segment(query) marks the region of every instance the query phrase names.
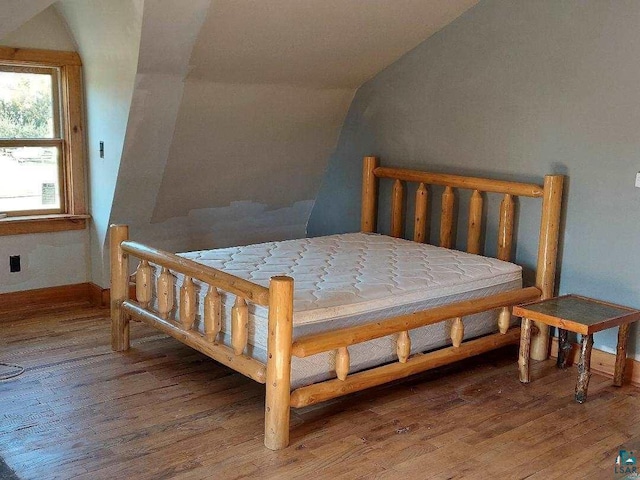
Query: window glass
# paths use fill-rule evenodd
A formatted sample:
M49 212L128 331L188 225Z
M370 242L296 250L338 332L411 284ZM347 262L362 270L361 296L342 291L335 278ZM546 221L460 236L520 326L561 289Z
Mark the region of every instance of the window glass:
M60 167L58 147L12 147L10 148L0 148L0 212L57 210L61 209Z
M50 74L27 73L11 71L0 71L0 138L13 139L19 139L44 138L51 139L56 137L54 107L54 87L53 83L54 77Z

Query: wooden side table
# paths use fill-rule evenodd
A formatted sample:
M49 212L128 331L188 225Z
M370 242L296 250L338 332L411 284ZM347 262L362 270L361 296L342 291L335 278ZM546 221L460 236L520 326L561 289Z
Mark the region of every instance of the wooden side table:
M582 334L581 350L578 367L578 378L575 393L576 402L582 403L586 400L590 375L590 360L593 343L593 334L599 331L619 326L615 368L613 385L622 386L626 361L626 351L630 325L634 322L640 320L640 310L633 309L577 295L567 295L513 307L513 314L522 318L519 364L520 382L529 384L529 358L532 321L538 321L558 328L559 344L557 363L558 368L565 368L571 347L568 338L568 331Z

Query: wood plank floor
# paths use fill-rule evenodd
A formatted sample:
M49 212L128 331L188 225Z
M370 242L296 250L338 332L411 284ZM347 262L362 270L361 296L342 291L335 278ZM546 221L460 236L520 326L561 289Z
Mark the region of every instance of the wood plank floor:
M262 446L264 388L142 324L132 323L133 348L124 355L110 352L107 310L78 306L54 313L39 313L0 320L0 361L20 364L28 368L20 378L0 383L0 454L21 479L77 478L82 479L121 478L150 479L318 478L347 479L361 478L402 479L498 478L502 479L613 478L615 459L621 446L640 448L640 389L628 386L616 390L603 376L593 375L586 405L573 403L575 368L559 372L550 360L533 366L533 382L526 387L517 382L516 349L509 348L338 401L293 412L292 445L284 451L272 452Z

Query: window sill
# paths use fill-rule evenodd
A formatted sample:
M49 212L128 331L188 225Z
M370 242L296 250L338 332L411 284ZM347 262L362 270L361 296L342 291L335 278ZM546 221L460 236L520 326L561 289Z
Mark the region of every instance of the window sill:
M50 215L18 216L14 217L8 217L0 219L0 236L45 233L75 230L82 230L86 228L87 220L91 217L87 215L52 214Z

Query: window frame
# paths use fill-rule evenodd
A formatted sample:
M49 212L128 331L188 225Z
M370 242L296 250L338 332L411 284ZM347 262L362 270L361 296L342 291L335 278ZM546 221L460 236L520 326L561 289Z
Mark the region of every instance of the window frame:
M0 139L0 147L33 146L58 146L61 176L60 189L60 210L7 212L8 217L0 219L0 235L6 235L82 229L86 228L87 210L85 186L85 140L83 90L82 85L82 62L77 52L0 47L0 65L28 69L33 68L54 69L58 71L58 89L54 88L54 92L59 92L57 138L49 139Z

